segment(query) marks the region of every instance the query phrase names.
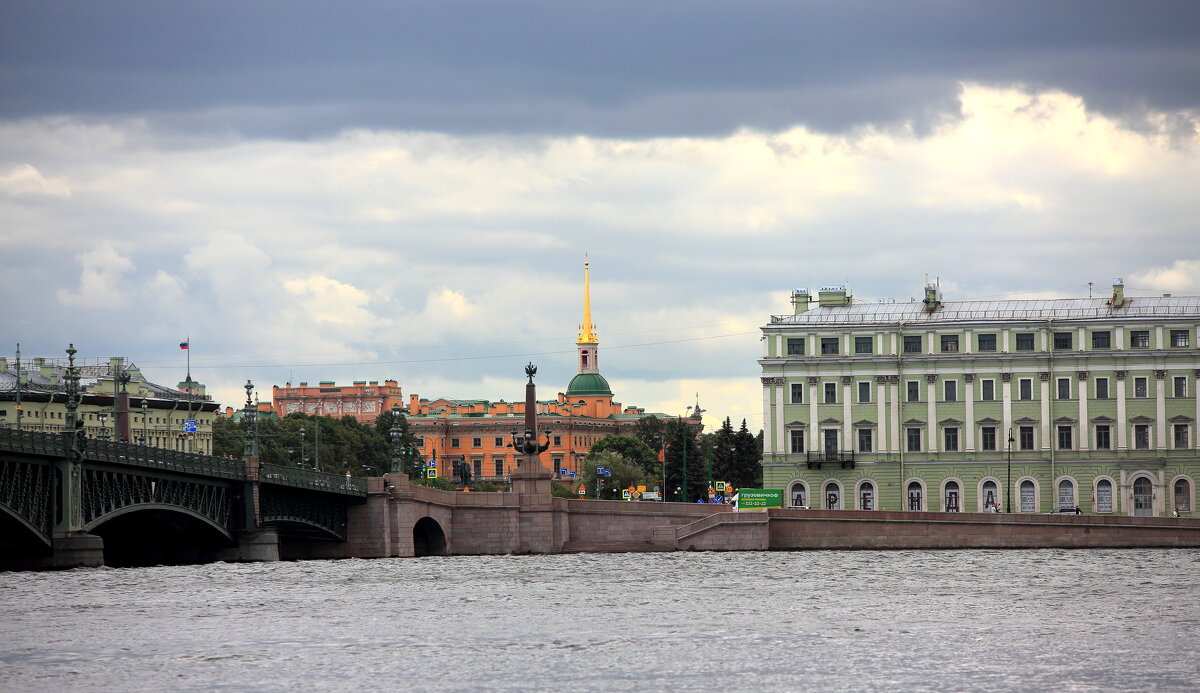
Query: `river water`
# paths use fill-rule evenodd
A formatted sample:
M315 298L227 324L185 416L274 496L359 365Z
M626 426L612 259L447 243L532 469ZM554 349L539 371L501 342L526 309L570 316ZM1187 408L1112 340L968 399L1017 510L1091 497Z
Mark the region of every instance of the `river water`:
M709 691L1029 691L1198 690L1200 681L1200 550L1044 550L1036 551L757 552L458 557L233 564L121 569L83 569L53 573L0 573L0 691L120 690Z

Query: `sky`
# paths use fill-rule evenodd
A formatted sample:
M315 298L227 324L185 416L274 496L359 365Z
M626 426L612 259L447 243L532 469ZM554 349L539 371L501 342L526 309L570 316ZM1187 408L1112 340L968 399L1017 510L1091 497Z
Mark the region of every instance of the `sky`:
M791 289L845 283L858 301L918 298L925 278L940 281L946 300L1099 295L1122 276L1129 295L1200 294L1200 6L1193 2L886 2L454 2L76 2L5 0L0 7L0 268L6 300L0 318L0 354L62 358L69 342L87 359L125 356L155 382L175 384L190 370L223 405L241 406L247 379L267 401L273 384L396 379L407 396L521 400L526 362L538 364L539 398L552 399L574 375L585 257L590 261L592 312L600 339L600 367L621 403L675 415L700 402L706 421L761 428L760 326L788 311Z

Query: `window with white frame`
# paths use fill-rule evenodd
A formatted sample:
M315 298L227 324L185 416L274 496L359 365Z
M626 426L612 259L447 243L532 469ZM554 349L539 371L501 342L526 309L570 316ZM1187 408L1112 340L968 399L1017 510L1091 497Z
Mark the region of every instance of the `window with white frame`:
M1027 513L1036 512L1037 505L1036 496L1036 488L1033 480L1024 479L1019 486L1020 512Z
M1017 333L1015 336L1015 347L1017 351L1031 351L1035 350L1035 337L1034 333Z
M959 431L958 427L948 426L943 428L944 450L948 452L953 452L958 451L959 443Z
M787 338L787 355L805 355L805 338Z
M821 355L839 355L839 338L834 338L821 338Z
M1150 342L1149 331L1145 330L1130 330L1130 340L1131 348L1149 348Z
M1191 512L1191 483L1186 479L1181 478L1176 480L1173 486L1174 507L1176 512Z
M1113 485L1111 481L1107 479L1099 479L1096 483L1096 511L1102 513L1109 513L1113 512Z
M999 511L999 497L997 483L991 480L983 481L981 488L982 500L982 506L985 512L991 510Z
M908 427L906 430L906 448L908 452L917 452L921 451L921 429L918 427Z
M1026 378L1019 379L1019 400L1032 400L1032 379Z
M916 481L912 481L907 485L908 509L911 511L920 511L924 509L923 490L920 483Z
M859 428L857 432L858 434L858 446L859 452L868 453L872 452L873 448L873 442L872 429L868 428Z
M961 508L960 500L961 490L959 484L955 481L946 481L944 488L944 508L946 512L960 512Z
M1175 424L1173 427L1173 440L1175 449L1187 449L1189 446L1189 424Z
M803 402L804 383L790 383L790 401L794 404L799 404Z
M1186 376L1173 376L1173 396L1177 398L1182 398L1187 396L1187 380Z
M1075 499L1075 489L1073 481L1069 479L1061 479L1058 485L1058 508L1073 508L1076 506Z
M1107 450L1111 449L1111 433L1110 426L1106 424L1098 424L1096 427L1096 434L1095 447L1099 450Z
M1095 399L1109 399L1109 379L1106 377L1097 377L1095 380Z
M790 449L791 453L805 453L805 441L804 430L800 429L794 429L790 431Z
M857 383L858 391L858 403L869 403L871 400L871 384L867 381L861 381Z
M996 451L996 426L985 426L981 428L981 449L984 451Z
M995 383L994 379L984 379L980 381L981 383L981 401L995 401Z
M1135 449L1149 449L1150 445L1149 428L1148 424L1138 424L1134 426L1134 445Z
M826 382L824 385L824 402L827 404L833 404L837 402L836 393L836 383Z
M855 354L873 354L873 348L874 338L869 336L865 337L854 337Z
M916 402L920 401L920 389L918 381L906 381L906 402Z
M1171 346L1177 348L1190 346L1190 331L1185 329L1183 330L1170 330L1170 338Z
M1064 400L1071 398L1071 383L1070 378L1057 378L1057 399Z
M953 402L957 401L957 381L953 380L943 380L944 401L949 402Z
M868 481L862 483L859 487L859 510L874 510L875 491L873 483Z
M1111 335L1110 331L1094 331L1092 334L1092 349L1107 349L1111 348Z
M1034 430L1033 426L1021 426L1019 429L1019 449L1023 451L1032 450L1034 449Z
M922 353L922 338L918 335L907 335L903 337L903 353Z
M1134 398L1144 398L1148 397L1148 379L1145 377L1135 377L1134 382Z
M997 335L994 333L982 333L978 335L978 351L984 352L987 351L997 351Z
M959 340L958 335L941 335L940 338L941 352L946 353L953 353L959 351Z
M1066 425L1061 425L1057 427L1057 434L1058 450L1069 450L1073 448L1073 430L1072 426Z

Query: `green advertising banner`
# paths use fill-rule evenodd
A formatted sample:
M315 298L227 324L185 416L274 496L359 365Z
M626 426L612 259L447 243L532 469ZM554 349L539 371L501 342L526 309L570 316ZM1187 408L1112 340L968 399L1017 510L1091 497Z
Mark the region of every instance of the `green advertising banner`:
M765 508L781 508L783 504L783 489L743 489L738 490L738 509Z

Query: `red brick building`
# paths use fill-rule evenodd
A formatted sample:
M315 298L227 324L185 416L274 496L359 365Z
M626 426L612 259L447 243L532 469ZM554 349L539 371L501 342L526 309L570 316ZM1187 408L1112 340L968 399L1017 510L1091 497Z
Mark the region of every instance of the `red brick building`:
M332 381L321 381L314 387L303 381L297 387L288 382L284 387L272 386L272 400L275 413L281 417L294 412L302 412L311 416L320 415L339 417L349 415L363 423L372 424L381 412L390 411L393 405L406 407L398 381L386 380L381 384L377 381L355 381L351 386L338 386Z

